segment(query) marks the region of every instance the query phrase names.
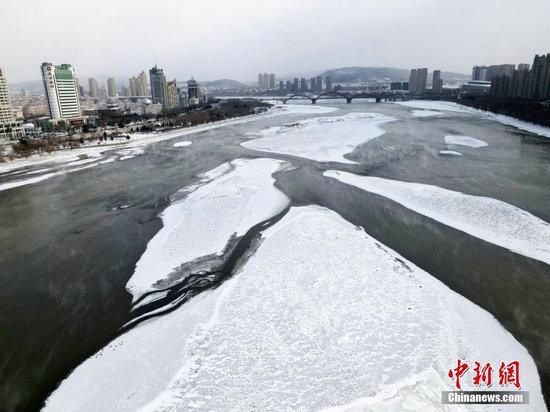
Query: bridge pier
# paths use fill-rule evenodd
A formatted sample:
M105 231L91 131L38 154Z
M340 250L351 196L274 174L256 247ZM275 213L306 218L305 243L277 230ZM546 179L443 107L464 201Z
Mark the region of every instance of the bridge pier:
M311 100L312 104L316 104L317 99L315 98L316 99L312 98Z
M351 104L352 102L352 98L346 98L346 102L347 104Z
M376 103L380 103L382 99L380 97L376 97Z

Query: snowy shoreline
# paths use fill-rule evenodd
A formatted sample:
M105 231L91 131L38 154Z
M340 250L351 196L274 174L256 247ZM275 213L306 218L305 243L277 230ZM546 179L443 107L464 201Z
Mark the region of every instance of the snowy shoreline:
M81 160L81 156L100 157L107 151L129 147L144 147L150 144L159 142L173 138L197 133L225 126L250 122L267 117L289 114L326 114L336 110L336 108L299 105L287 105L285 106L275 106L266 112L259 114L255 114L217 121L185 128L180 128L162 132L142 133L129 133L132 139L125 141L108 141L99 145L92 144L74 149L65 149L57 151L47 155L33 155L28 158L21 159L17 159L0 164L0 174L4 174L21 168L25 168L47 163L66 163Z
M512 126L518 129L532 133L544 137L550 138L550 128L542 125L540 125L516 118L494 112L478 109L458 103L445 101L425 100L410 100L412 101L396 102L396 104L415 109L421 109L433 111L441 110L442 111L448 111L468 113L477 115L487 119L495 121L505 125Z

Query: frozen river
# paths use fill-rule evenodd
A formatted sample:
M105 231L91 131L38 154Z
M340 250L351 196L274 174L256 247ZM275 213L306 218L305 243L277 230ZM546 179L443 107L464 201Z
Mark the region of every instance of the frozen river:
M530 410L544 410L550 391L550 131L438 102L415 102L408 104L335 101L273 109L269 114L132 141L128 147L91 149L89 158L67 155L34 165L0 166L0 377L0 410L37 409L46 402L46 410L282 409L365 408L439 410L442 390L454 390L447 373L460 358L472 362L521 361L522 389L530 392Z

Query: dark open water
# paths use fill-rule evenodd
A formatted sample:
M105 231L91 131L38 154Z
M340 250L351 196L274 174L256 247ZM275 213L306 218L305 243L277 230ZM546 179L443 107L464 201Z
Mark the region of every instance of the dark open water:
M187 148L172 148L173 140L150 145L143 155L52 178L39 183L0 192L0 410L36 410L69 372L120 332L120 327L130 320L131 297L124 287L148 242L162 226L158 216L176 191L197 181L197 175L238 157L265 157L260 153L240 147L239 143L247 138L246 133L312 116L306 115L283 115L216 129L184 137L195 142ZM323 170L336 169L394 179L431 184L470 194L492 197L519 207L550 223L550 140L468 114L450 113L446 117L412 118L407 108L392 104L355 102L350 105L334 102L329 105L341 109L329 115L342 115L349 111L384 113L400 120L382 125L387 134L357 148L350 157L362 164L321 163L282 155L269 156L291 161L298 169L276 173L277 186L291 198L294 204L319 204L334 210L354 224L363 226L373 236L494 315L531 353L538 366L546 399L550 398L550 266L508 251L431 220L382 197L359 190L322 176ZM471 135L487 142L489 146L483 149L461 148L464 156L451 158L438 155L445 134ZM244 242L237 252L243 254L251 244ZM0 175L0 184L17 177Z

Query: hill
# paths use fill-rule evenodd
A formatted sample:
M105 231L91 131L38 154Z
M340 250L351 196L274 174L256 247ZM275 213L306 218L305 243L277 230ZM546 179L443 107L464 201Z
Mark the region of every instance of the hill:
M230 89L246 89L247 87L246 85L240 82L234 80L228 79L220 79L220 80L201 82L200 85L201 86L211 90Z
M325 71L321 75L324 77L330 74L333 78L333 82L343 82L347 83L364 82L379 79L388 79L391 81L408 81L410 70L406 69L383 67L344 67L342 68L337 68ZM443 71L442 76L443 80L448 81L465 80L470 78L470 76L463 74ZM432 77L430 72L428 78Z

